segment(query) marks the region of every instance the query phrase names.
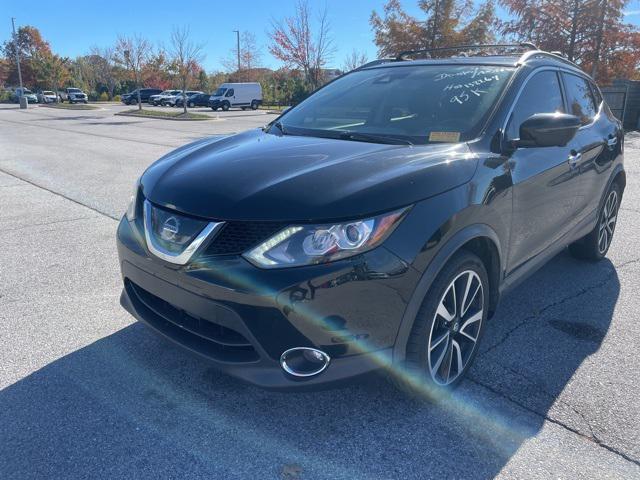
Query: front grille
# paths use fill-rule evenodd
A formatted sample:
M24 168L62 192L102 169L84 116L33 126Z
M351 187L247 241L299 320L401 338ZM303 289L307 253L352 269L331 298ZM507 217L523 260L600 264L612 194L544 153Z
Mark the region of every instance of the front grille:
M266 240L273 235L287 226L287 223L273 222L227 222L219 233L203 252L205 256L224 255L237 255L245 252L251 248Z
M149 292L127 279L125 285L131 297L139 302L138 308L142 307L145 311L144 320L163 333L181 344L215 360L232 363L249 363L258 361L259 357L252 344L242 334L228 327L191 315Z

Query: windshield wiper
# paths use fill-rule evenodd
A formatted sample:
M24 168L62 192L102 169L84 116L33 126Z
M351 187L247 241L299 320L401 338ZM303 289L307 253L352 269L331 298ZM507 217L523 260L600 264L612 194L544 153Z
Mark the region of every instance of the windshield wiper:
M359 132L347 131L341 131L339 135L339 139L358 141L370 142L375 143L379 143L403 145L413 145L412 141L391 136L380 134L372 134Z
M287 135L286 131L283 125L280 121L277 121L272 125L278 128L281 132L282 135Z

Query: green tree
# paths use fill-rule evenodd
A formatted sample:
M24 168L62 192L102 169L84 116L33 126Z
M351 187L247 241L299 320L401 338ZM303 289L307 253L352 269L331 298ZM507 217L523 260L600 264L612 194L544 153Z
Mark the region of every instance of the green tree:
M197 88L202 91L204 92L208 92L210 88L209 83L209 79L204 69L202 69L198 72L197 83Z

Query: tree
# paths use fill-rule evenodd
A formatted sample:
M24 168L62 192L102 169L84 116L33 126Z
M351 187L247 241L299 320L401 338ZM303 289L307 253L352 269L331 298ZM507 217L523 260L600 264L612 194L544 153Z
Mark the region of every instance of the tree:
M315 34L311 24L311 11L308 0L297 0L294 16L285 18L284 21L273 21L269 36L271 40L269 51L273 56L285 63L286 67L296 67L302 71L306 80L313 88L317 88L321 83L323 75L322 69L326 66L334 51L333 44L330 34L330 26L328 20L326 7L318 16Z
M5 42L0 49L3 55L10 61L9 68L7 75L7 82L11 84L17 84L18 80L18 75L16 61L16 52L20 54L22 76L24 84L37 86L38 76L37 68L39 68L38 61L52 53L49 44L42 37L38 29L31 26L20 26L15 37Z
M428 49L468 44L491 43L495 37L493 33L497 24L494 1L488 0L474 12L472 0L420 0L417 5L424 14L424 19L420 20L408 14L402 7L399 0L390 0L384 5L382 17L374 10L369 19L374 32L376 43L380 57L395 56L402 51ZM440 53L434 52L432 56L446 56L451 53L445 51Z
M172 62L178 74L182 89L184 114L187 114L186 88L195 75L201 69L199 65L203 58L202 45L195 44L190 38L190 33L187 27L182 28L176 28L172 31L171 38L171 50Z
M633 77L640 59L640 34L637 28L624 22L624 10L629 0L548 0L541 2L530 0L500 0L514 19L503 24L502 32L516 39L531 41L544 50L560 51L570 60L575 62L585 70L592 73L600 82L606 83L616 77Z
M353 49L351 53L347 55L343 63L342 70L346 72L353 70L365 64L368 60L366 53L357 51L356 49Z
M90 56L92 59L92 63L97 80L106 88L109 100L113 99L115 89L119 79L118 76L118 72L114 60L114 49L109 47L101 48L95 46L91 48Z
M255 69L261 67L262 61L262 52L257 43L255 35L251 32L247 31L243 31L240 35L240 71L238 71L238 56L237 47L234 47L229 53L228 57L222 60L222 62L226 69L231 72L237 72L239 77L244 81L257 81Z
M170 54L161 47L154 52L150 53L148 59L143 68L141 76L145 86L158 88L164 90L171 88L175 83L176 78L178 74Z
M55 54L51 54L44 59L43 66L43 73L48 82L50 82L51 87L56 94L56 103L58 99L57 91L70 77L69 66L69 58L63 58Z
M197 88L202 91L205 92L209 92L210 88L209 83L209 79L204 69L202 69L198 72L197 79Z
M151 51L151 44L144 38L136 35L132 37L122 36L118 37L114 51L114 59L116 63L122 66L132 74L137 90L138 109L142 111L142 105L140 95L141 81L141 72L147 61Z

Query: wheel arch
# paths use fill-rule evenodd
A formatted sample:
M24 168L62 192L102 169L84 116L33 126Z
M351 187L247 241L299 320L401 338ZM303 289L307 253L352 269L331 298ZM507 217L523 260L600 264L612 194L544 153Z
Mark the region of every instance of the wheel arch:
M465 227L458 231L445 243L439 249L423 273L405 309L396 337L393 349L393 362L400 362L405 360L407 342L416 317L424 298L437 276L450 259L461 250L465 250L475 254L483 261L489 277L490 287L490 297L489 316L493 315L499 302L499 287L502 280L503 263L501 253L501 244L497 234L488 224L474 224Z
M626 186L626 173L621 164L613 172L611 177L610 184L614 183L618 183L620 186L623 193Z

